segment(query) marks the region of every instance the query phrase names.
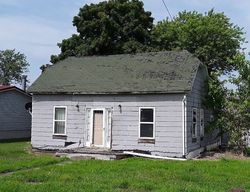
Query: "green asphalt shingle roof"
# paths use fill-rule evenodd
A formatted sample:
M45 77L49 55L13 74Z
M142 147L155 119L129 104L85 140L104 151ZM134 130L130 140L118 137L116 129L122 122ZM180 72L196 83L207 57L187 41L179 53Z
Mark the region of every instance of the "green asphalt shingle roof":
M30 93L45 94L126 94L161 93L177 93L190 91L197 71L200 64L199 60L187 51L169 51L165 52L153 52L147 53L114 55L104 56L72 57L70 57L51 66L44 71L40 76L31 86L28 90Z

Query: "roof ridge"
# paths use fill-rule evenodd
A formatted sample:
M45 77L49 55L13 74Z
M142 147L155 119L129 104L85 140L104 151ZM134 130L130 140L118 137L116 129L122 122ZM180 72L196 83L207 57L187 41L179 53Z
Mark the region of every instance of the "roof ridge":
M187 53L193 55L193 54L186 50L170 50L166 51L158 51L144 52L128 53L115 54L103 55L89 55L83 56L85 55L81 56L70 56L66 58L63 60L61 60L54 64L56 64L60 63L68 59L73 58L92 58L109 57L115 57L124 56L122 57L129 56L140 56L150 54L150 55L154 54L167 53L180 53L182 52Z

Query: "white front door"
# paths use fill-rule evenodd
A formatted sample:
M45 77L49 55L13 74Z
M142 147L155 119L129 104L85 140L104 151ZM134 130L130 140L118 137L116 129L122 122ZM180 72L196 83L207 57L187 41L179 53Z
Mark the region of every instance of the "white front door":
M109 108L86 108L86 122L85 120L86 126L85 139L85 146L90 147L92 146L110 148L111 146L111 125L112 121L111 118L112 114L112 110Z
M103 110L93 110L93 127L92 134L93 132L92 137L92 144L95 146L103 146L104 144L104 128L105 130L104 123L105 122Z

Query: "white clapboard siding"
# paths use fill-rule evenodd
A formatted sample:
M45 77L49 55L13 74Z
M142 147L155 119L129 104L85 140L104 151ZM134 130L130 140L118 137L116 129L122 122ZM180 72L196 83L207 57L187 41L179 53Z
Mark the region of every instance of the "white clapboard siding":
M200 109L203 108L204 110L205 127L209 122L210 120L210 115L209 110L205 108L204 103L203 104L205 97L206 93L206 89L205 85L206 81L206 72L203 68L199 68L199 69L193 84L192 90L187 96L187 110L186 108L187 114L187 118L186 116L187 122L187 134L186 132L187 138L187 152L191 152L192 151L213 143L216 142L216 136L217 130L211 133L209 133L205 131L205 134L203 140L201 140L200 133ZM192 110L193 108L197 108L197 140L195 141L192 140L192 135L191 131L192 127Z
M183 94L171 94L169 95L160 95L114 96L95 96L63 95L34 95L33 100L32 138L32 143L33 147L50 146L64 146L66 142L73 142L86 144L89 136L89 129L90 129L87 118L88 118L86 111L92 108L105 108L111 111L110 123L112 124L112 128L111 148L114 150L145 150L156 151L168 154L173 154L173 156L182 156L182 104ZM155 107L155 143L142 143L138 142L139 132L139 107ZM53 112L54 106L66 106L67 110L66 137L61 137L63 138L53 136ZM122 106L120 111L119 105ZM79 109L75 106L78 105Z

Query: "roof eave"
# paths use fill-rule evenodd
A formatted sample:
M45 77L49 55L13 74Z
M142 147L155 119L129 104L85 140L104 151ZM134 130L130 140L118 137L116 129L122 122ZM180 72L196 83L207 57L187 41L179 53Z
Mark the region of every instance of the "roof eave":
M37 95L134 95L153 94L185 94L189 92L190 92L190 88L189 90L184 90L166 91L145 91L127 92L53 92L39 91L29 92L30 94Z
M0 90L0 93L11 91L16 91L30 97L32 97L30 93L26 92L23 90L19 88L14 86L15 87L11 87Z

